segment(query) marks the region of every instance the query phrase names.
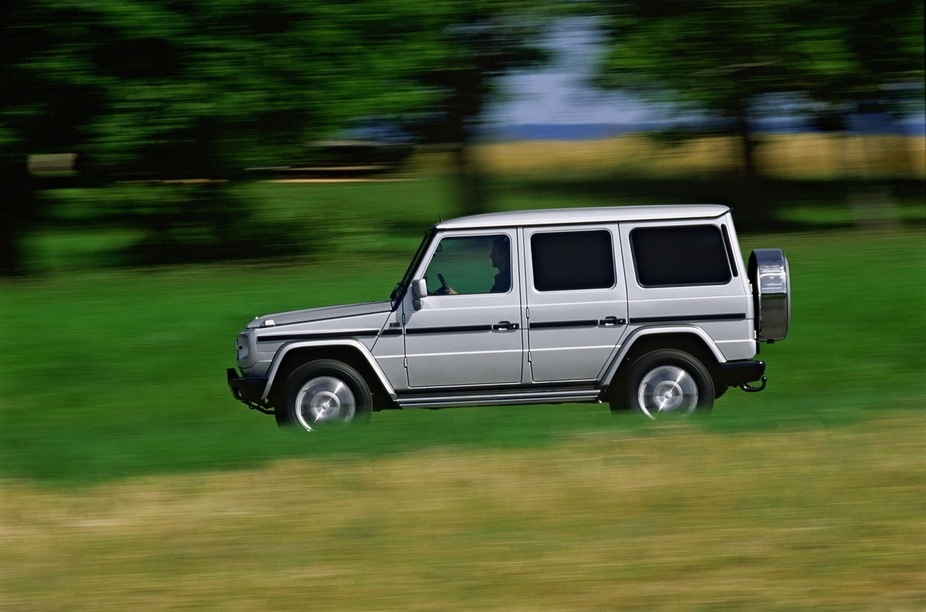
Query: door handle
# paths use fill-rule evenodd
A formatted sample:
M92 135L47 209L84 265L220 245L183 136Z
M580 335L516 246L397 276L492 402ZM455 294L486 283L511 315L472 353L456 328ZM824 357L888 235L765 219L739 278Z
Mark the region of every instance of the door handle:
M518 323L512 323L509 321L501 321L496 324L492 326L492 329L498 331L516 330L520 327Z
M599 325L608 326L624 325L627 320L613 316L609 316L598 321Z

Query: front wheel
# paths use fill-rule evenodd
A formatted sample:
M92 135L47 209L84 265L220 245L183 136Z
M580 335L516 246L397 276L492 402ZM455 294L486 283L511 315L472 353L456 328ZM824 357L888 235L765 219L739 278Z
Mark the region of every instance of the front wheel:
M652 420L673 416L687 416L696 412L705 414L711 410L715 394L713 382L709 373L698 359L682 351L670 350L659 350L644 355L632 367L629 374L625 397L626 405Z
M283 425L297 425L308 431L313 431L339 425L343 425L368 421L372 404L372 397L368 386L361 375L352 368L338 361L321 360L308 363L299 367L289 376L287 383L283 419L277 419Z

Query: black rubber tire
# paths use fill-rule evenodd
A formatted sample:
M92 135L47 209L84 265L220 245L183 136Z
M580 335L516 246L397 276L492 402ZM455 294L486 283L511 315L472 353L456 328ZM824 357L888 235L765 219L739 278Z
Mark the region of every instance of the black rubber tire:
M661 349L643 355L631 366L621 404L653 420L670 416L684 416L709 413L713 406L715 395L714 383L707 369L697 358L685 352L669 349ZM612 410L620 408L612 404Z
M368 421L372 410L372 395L362 375L351 367L341 362L332 360L319 360L307 363L294 370L286 382L283 408L277 410L277 421L280 426L296 426L308 431L316 431L334 426L357 425Z

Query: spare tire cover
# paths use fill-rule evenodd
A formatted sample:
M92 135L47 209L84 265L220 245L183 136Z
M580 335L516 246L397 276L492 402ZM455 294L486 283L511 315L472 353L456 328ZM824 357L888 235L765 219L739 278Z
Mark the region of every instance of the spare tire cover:
M757 338L762 341L775 341L784 339L788 332L790 320L790 280L787 260L782 250L773 248L753 249L749 260L748 271L754 296Z

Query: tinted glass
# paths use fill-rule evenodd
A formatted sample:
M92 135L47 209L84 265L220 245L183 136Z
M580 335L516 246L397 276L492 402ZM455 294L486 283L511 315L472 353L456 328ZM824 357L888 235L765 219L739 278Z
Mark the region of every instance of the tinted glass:
M630 235L635 267L639 284L644 287L654 287L688 285L725 284L731 280L731 270L723 237L719 228L712 225L697 226L641 228L633 230Z
M507 293L511 287L510 260L510 243L508 237L504 235L469 237L448 237L441 240L425 272L429 294L449 293L454 294ZM443 290L442 277L447 289Z
M534 234L531 239L533 282L537 291L553 291L609 288L615 285L615 269L611 233L602 230Z

